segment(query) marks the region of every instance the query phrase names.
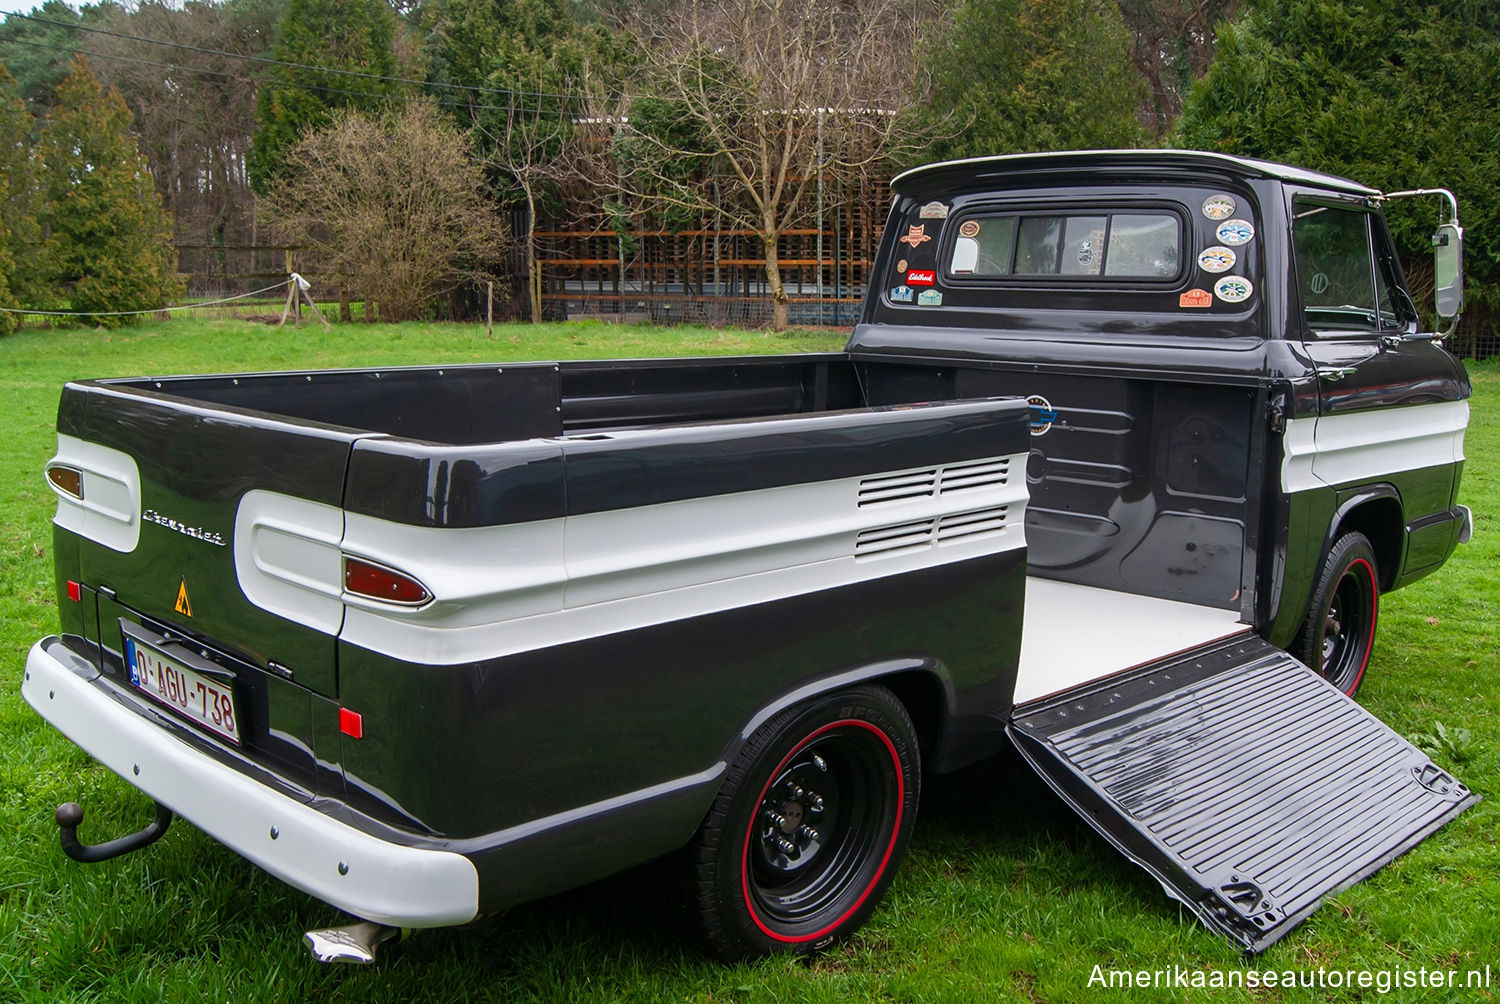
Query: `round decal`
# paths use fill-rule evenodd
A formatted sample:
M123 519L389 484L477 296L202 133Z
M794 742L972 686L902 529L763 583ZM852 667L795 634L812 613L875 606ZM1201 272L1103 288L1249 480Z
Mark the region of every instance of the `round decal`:
M1202 203L1202 212L1205 217L1211 220L1220 221L1227 219L1233 214L1236 208L1236 203L1232 196L1222 193L1211 196Z
M1217 239L1224 245L1239 246L1246 244L1255 237L1255 229L1249 221L1235 219L1222 223L1216 230Z
M1058 414L1052 407L1045 397L1038 395L1033 395L1026 398L1031 412L1030 432L1031 436L1040 436L1049 431L1053 424L1058 418Z
M974 220L965 220L959 227L958 232L960 236L971 239L978 236L981 228L979 222Z
M896 263L896 271L905 273L908 269L908 260L903 258Z
M1230 303L1239 303L1250 297L1253 292L1253 287L1250 281L1240 276L1227 276L1217 281L1214 286L1214 293L1220 300Z
M1220 246L1216 246L1205 249L1198 258L1199 267L1206 272L1213 273L1221 273L1233 268L1237 261L1237 254L1231 248Z

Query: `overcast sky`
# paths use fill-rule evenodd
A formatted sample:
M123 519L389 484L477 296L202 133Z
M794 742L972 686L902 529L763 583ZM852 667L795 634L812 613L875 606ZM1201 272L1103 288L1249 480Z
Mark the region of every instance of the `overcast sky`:
M34 8L39 8L45 0L0 0L0 12L6 13L15 12L30 13ZM76 3L69 5L76 7Z

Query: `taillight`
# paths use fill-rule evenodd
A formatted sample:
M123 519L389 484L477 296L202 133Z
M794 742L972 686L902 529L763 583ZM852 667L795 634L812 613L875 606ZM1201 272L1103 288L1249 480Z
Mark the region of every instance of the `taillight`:
M424 585L412 577L389 567L345 555L344 560L344 579L346 592L386 602L414 606L423 604L432 599L432 594Z
M59 491L79 500L83 500L82 472L78 469L61 465L55 465L47 468L46 475L50 483Z

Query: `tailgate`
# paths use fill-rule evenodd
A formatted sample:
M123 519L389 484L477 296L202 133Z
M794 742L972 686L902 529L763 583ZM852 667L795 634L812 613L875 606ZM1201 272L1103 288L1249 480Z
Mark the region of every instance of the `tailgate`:
M1412 847L1478 799L1378 719L1288 655L1247 632L1089 690L1018 709L1008 730L1024 757L1062 797L1130 859L1148 871L1207 925L1250 953L1260 953L1317 908L1325 897L1360 880Z
M267 554L287 566L271 573L296 576L298 563L335 561L342 530L341 500L351 444L358 433L217 407L210 409L148 390L77 383L66 386L59 409L58 462L83 468L85 486L98 483L108 511L81 510L64 497L57 524L80 535L76 574L86 586L99 590L101 639L108 650L123 652L120 623L151 619L159 631L209 639L240 659L328 695L336 692L335 639L343 613L337 597L331 597L317 627L292 622L251 601L237 581L236 552L255 541L260 550L251 560L262 563ZM298 539L275 537L274 502L284 495L312 502L297 514L302 520L310 510L325 516L323 527L300 526ZM255 511L271 513L248 533L236 533L242 498L253 491L261 504ZM332 546L322 546L312 537L326 537Z

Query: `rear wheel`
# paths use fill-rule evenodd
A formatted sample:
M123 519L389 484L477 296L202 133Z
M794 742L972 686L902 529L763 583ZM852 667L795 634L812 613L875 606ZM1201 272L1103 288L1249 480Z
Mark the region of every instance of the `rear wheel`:
M689 862L696 923L709 949L724 959L735 960L778 952L809 954L852 934L869 916L891 881L908 842L915 817L920 782L918 745L911 719L895 696L884 688L870 685L830 695L780 713L755 733L737 758L692 846Z
M1367 538L1361 533L1351 532L1338 539L1325 560L1300 638L1297 656L1350 697L1358 690L1371 656L1378 617L1379 589L1374 552Z

